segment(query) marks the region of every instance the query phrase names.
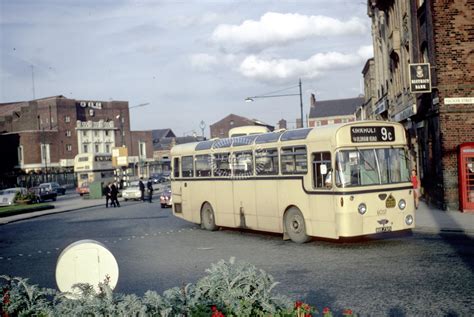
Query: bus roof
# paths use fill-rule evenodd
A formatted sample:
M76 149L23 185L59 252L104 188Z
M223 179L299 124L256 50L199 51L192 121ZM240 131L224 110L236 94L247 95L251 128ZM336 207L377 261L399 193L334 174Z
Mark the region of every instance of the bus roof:
M171 156L193 153L199 154L200 151L205 150L224 148L235 148L240 146L257 144L260 145L272 143L276 143L283 144L288 141L305 140L313 142L323 141L335 143L337 142L338 146L348 146L358 144L362 146L369 141L352 142L350 127L360 128L381 127L394 127L394 133L398 137L388 144L393 145L402 145L406 143L405 131L403 126L397 122L377 121L357 121L355 122L343 123L310 128L303 128L299 129L278 131L256 135L243 136L230 138L218 139L183 144L174 146L171 150Z

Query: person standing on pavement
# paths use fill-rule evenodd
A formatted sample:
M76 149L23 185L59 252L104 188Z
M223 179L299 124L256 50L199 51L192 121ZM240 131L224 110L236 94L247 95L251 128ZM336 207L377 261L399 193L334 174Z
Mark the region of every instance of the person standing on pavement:
M152 184L152 180L153 179L149 178L147 183L147 187L149 196L149 202L152 203L153 188Z
M106 199L106 207L107 209L109 205L109 201L110 199L110 204L115 206L113 200L112 201L111 190L111 183L109 183L105 186L104 190L104 194Z
M143 203L144 201L144 196L145 186L143 182L143 177L141 177L139 181L139 189L141 193L141 199Z
M114 183L112 183L111 186L111 197L112 203L114 207L120 207L120 204L118 200L118 188L116 184Z
M411 180L413 185L414 195L415 204L415 208L418 209L419 204L420 190L420 181L416 171L416 169L412 169L411 174Z

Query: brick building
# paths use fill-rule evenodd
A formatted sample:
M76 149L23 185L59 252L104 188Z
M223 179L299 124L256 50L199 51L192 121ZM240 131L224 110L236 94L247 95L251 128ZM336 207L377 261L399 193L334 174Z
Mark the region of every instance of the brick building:
M267 127L270 131L274 131L274 127L255 119L250 119L240 116L233 114L231 114L215 123L210 126L210 134L211 138L224 138L228 137L228 133L230 129L237 127L246 126L262 126Z
M73 171L74 158L78 153L87 152L111 152L113 147L123 145L129 148L129 155L143 159L140 155L140 150L145 154L146 160L151 160L153 156L153 146L151 131L136 131L131 134L128 101L98 101L70 99L60 95L28 101L0 104L0 146L4 152L9 154L0 156L0 172L3 182L13 184L15 175L27 173L46 174L51 175Z
M414 166L418 167L425 199L430 202L444 209L456 211L459 207L459 183L458 148L462 143L474 141L474 59L472 54L474 39L474 7L471 1L415 0L368 0L368 13L372 20L372 30L374 45L375 83L377 100L375 115L382 115L385 119L400 122L405 125L411 144ZM422 93L410 93L409 65L415 63L428 63L431 71L431 91Z

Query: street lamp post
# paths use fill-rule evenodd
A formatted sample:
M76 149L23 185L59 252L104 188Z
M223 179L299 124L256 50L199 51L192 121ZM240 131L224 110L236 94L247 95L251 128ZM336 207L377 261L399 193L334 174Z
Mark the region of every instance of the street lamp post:
M294 86L286 88L280 90L257 96L253 96L245 98L246 103L247 102L252 102L256 100L254 99L261 98L269 98L278 97L295 96L299 96L300 100L300 108L301 126L304 127L303 103L302 96L302 86L301 79L299 79L299 82L297 86ZM294 88L297 88L295 87L299 87L299 93L287 94L273 94L283 91Z

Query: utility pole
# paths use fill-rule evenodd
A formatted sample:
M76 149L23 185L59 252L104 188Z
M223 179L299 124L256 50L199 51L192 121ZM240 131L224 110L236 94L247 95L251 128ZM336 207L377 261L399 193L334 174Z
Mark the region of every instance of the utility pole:
M304 128L304 121L303 108L302 91L302 86L301 79L299 79L299 90L300 102L301 118L301 127Z

